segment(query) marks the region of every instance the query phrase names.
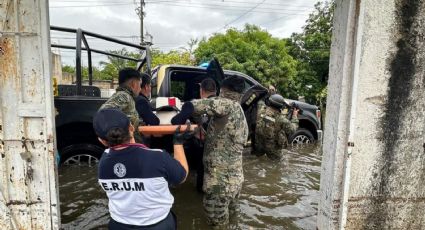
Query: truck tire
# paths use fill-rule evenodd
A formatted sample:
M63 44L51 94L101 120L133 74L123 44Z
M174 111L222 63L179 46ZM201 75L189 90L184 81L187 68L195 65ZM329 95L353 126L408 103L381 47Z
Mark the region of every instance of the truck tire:
M314 142L314 137L312 133L308 130L303 128L300 128L293 133L290 138L290 142L292 145L303 144L309 144Z
M104 149L97 145L88 143L81 144L76 144L70 145L65 147L59 151L60 155L60 165L78 165L87 164L88 166L92 166L96 165L99 161L101 156L104 151Z

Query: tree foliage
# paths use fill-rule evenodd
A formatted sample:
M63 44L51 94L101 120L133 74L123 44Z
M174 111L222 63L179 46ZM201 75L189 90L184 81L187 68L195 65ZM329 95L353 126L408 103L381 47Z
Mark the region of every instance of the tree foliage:
M172 64L189 65L193 65L195 64L194 59L191 58L191 55L189 50L185 51L178 51L174 50L167 52L162 52L159 50L153 50L152 53L152 65L153 67L161 64Z
M152 50L152 67L162 64L170 64L193 65L211 60L213 57L217 57L224 69L239 71L247 74L266 86L274 85L283 96L295 99L299 96L304 96L307 102L324 105L327 92L327 84L329 72L329 61L332 30L333 13L335 5L333 1L317 2L314 11L309 16L301 33L293 33L290 38L280 39L274 37L266 31L255 25L246 25L242 30L230 29L223 34L215 34L208 39L203 38L198 43L198 39L192 39L187 43L187 47L182 47L178 50L164 52L157 49ZM93 69L94 79L112 79L117 77L119 69L126 67L136 67L136 62L114 57L108 57L106 61L100 62L98 67ZM124 56L128 56L139 59L139 53L122 49L110 52ZM75 72L74 67L64 65L63 72ZM83 78L87 78L88 74L87 67L83 67Z
M329 72L329 65L330 49L333 26L333 12L336 4L332 1L330 2L319 2L315 4L315 11L309 15L302 33L294 33L288 41L290 48L289 53L299 62L297 67L298 73L297 78L298 92L302 95L306 95L306 99L311 102L317 103L323 105L326 99L326 90ZM301 87L304 86L312 86L310 87Z
M224 69L234 70L242 72L252 77L261 83L267 85L271 84L276 86L283 96L292 97L296 96L296 91L294 91L294 79L297 73L296 67L297 63L288 53L286 41L271 36L271 34L254 25L245 25L244 30L231 29L227 30L225 34L216 34L208 39L202 39L194 52L197 63L209 61L212 57L217 57Z
M127 60L122 58L111 56L107 56L107 61L101 61L99 64L102 69L101 71L104 76L104 79L110 80L115 78L118 76L118 72L119 70L127 67L131 67L135 68L137 64L135 61ZM124 48L120 49L122 50L108 51L108 52L119 55L133 58L138 59L141 57L141 54L136 52L131 52Z
M100 62L98 67L93 66L93 80L109 80L116 79L118 75L119 70L123 68L130 67L136 68L137 64L135 61L128 60L116 57L111 56L107 56L107 60ZM151 51L152 61L152 66L154 67L160 64L172 64L191 65L195 64L194 60L191 56L189 51L175 51L163 52L159 50L155 49ZM129 51L124 48L120 50L107 51L118 55L131 57L136 59L140 59L141 55L140 53ZM70 73L75 74L75 67L67 65L62 66L62 71ZM82 66L82 75L83 79L88 79L88 67Z

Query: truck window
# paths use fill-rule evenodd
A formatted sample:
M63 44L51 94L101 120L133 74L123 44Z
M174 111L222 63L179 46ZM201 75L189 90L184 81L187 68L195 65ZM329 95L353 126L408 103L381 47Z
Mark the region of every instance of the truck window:
M170 96L174 97L178 97L181 101L188 101L194 99L200 98L199 88L199 84L203 79L207 77L206 72L196 71L191 71L177 70L175 71L171 71L170 76L171 74L170 81Z
M171 85L170 94L171 97L176 97L180 99L180 100L184 100L185 93L186 83L185 81L178 81L174 80L176 81L171 81Z

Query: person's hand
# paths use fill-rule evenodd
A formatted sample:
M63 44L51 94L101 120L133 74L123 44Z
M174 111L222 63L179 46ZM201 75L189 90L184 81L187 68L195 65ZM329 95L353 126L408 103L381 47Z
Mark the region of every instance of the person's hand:
M176 145L180 145L184 144L184 142L192 138L195 132L191 131L191 126L189 122L188 121L186 129L184 132L180 132L181 125L178 126L173 137L173 144Z

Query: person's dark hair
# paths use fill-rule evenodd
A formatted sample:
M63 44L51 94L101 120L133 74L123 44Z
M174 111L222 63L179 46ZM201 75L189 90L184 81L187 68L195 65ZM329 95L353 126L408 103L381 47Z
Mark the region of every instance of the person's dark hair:
M142 80L141 85L142 89L145 85L150 85L151 83L151 76L149 74L145 73L141 73L141 78Z
M119 77L118 82L120 86L124 86L128 81L132 79L136 79L140 80L141 78L141 74L136 69L132 68L124 68L119 71Z
M116 127L118 128L113 128L108 131L106 136L106 140L109 146L111 147L129 142L131 138L130 134L128 129L126 130L122 128Z
M245 83L244 79L238 76L232 75L224 79L221 85L221 88L224 88L234 92L241 93L243 92L245 87Z
M200 85L201 89L207 92L214 93L216 92L216 84L214 80L210 78L207 78L203 80Z

